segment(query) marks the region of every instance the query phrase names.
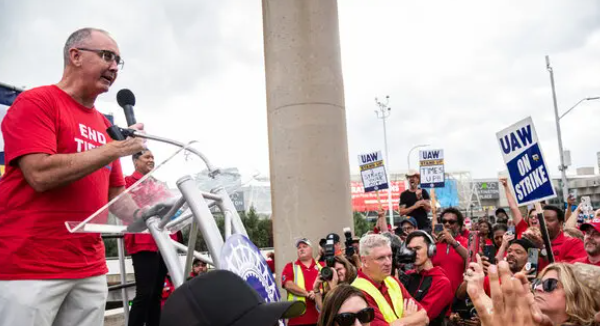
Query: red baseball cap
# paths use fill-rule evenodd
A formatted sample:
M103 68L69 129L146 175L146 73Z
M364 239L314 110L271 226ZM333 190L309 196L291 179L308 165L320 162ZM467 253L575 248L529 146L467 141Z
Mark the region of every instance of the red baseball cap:
M583 232L588 232L586 231L590 229L588 228L593 228L598 232L600 232L600 218L596 217L590 223L586 223L581 225L580 230Z

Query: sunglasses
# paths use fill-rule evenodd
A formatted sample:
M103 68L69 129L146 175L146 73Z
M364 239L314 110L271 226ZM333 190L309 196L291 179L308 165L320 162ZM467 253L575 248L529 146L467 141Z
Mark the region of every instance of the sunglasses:
M340 326L352 326L355 322L356 319L358 319L360 323L364 324L373 321L374 317L375 317L374 313L374 309L370 307L366 307L368 308L363 309L356 313L343 313L339 314L334 317L334 321Z
M554 291L558 288L558 284L559 282L558 280L553 278L548 278L550 279L542 280L544 281L537 279L532 283L532 290L535 290L541 285L543 292L550 293Z
M443 218L442 223L443 224L448 224L453 225L458 222L456 221L458 220L444 220Z

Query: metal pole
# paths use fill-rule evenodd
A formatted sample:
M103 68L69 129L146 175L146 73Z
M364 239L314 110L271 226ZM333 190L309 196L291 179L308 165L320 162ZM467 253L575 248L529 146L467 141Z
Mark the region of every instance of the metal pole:
M184 268L184 279L187 278L191 271L194 257L194 253L197 241L198 233L199 229L198 228L198 224L196 219L193 219L189 235L188 244L189 249L186 256L186 260Z
M120 269L120 280L122 285L127 284L125 264L125 260L124 241L123 237L119 237L117 240L118 252L119 263ZM121 291L123 308L124 318L124 324L127 325L129 316L129 309L127 292L127 288L122 288Z
M388 182L388 194L389 216L390 224L393 228L394 222L393 206L392 199L392 185L390 175L391 177L390 171L391 167L389 159L388 146L387 141L386 118L385 118L381 120L383 121L384 144L385 152L385 157L386 163L385 163L388 167L386 170Z
M387 136L386 119L390 116L391 108L386 105L389 101L389 96L386 96L386 103L382 103L376 98L375 100L379 108L379 111L375 111L378 118L382 119L383 126L384 144L385 165L387 166L386 171L386 175L388 182L388 201L389 223L393 228L394 222L393 208L392 197L392 186L390 177L390 173L391 165L389 159L388 147L387 142Z
M553 70L550 64L550 60L548 55L546 55L546 66L550 76L550 80L552 91L554 109L557 134L559 150L560 164L559 170L561 171L562 191L562 197L563 203L566 202L568 194L568 188L566 172L566 167L564 163L564 154L563 150L562 137L560 125L560 121L557 102L554 79Z

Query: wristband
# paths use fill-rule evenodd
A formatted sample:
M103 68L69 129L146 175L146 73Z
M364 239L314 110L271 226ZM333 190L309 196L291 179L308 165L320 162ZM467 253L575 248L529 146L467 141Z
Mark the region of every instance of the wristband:
M457 240L453 245L452 243L452 247L455 249L459 247L460 245L460 244Z

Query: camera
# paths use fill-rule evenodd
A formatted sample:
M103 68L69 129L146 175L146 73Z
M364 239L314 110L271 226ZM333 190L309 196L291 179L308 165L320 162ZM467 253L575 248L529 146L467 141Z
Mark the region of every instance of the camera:
M396 260L398 264L403 264L405 265L410 264L414 264L416 261L416 252L406 247L406 245L402 245L404 246L401 246L396 255Z
M333 233L327 236L323 249L324 249L324 260L326 264L326 267L322 268L320 272L320 278L325 281L332 281L333 277L335 261L334 256L335 258L335 249L334 245L335 243Z
M353 245L352 233L350 228L346 226L343 230L345 238L345 256L350 260L355 253L355 251Z

